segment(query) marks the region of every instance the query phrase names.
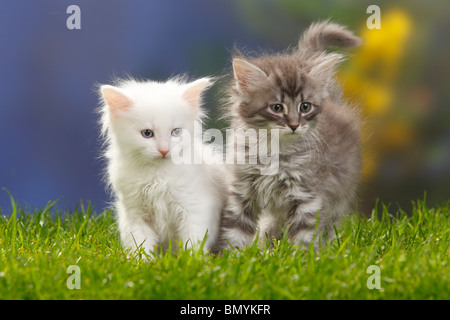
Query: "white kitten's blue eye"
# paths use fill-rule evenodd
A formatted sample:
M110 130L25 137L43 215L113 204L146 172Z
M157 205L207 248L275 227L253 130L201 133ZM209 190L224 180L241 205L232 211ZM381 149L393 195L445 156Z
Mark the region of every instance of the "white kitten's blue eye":
M152 132L150 129L145 129L141 131L141 135L145 138L150 138L154 136L153 130Z
M174 129L171 133L171 135L175 137L179 137L181 135L182 131L182 129L178 128Z

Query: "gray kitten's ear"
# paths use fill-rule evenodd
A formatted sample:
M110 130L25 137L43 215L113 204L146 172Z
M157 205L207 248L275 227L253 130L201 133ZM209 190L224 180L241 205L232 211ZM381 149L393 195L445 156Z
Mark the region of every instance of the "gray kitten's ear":
M201 97L203 92L210 86L214 83L211 78L202 78L188 84L187 87L182 95L182 97L188 104L190 106L193 108L199 108L201 103Z
M100 89L101 94L105 102L109 107L111 112L115 115L118 110L126 110L133 104L133 100L125 93L120 89L116 87L109 85L102 85Z
M233 61L233 66L234 78L236 79L238 87L242 89L243 88L247 88L252 81L260 79L262 77L267 77L266 73L258 67L242 59L235 58Z
M326 82L333 78L337 65L344 60L344 56L340 54L336 53L332 53L330 54L322 54L312 61L313 66L310 70L309 73L312 77L322 79Z

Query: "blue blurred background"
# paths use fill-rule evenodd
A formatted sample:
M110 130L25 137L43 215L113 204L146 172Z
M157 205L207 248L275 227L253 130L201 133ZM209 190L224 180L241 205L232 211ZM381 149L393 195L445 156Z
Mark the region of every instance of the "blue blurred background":
M131 75L135 77L163 80L180 73L186 73L193 78L209 75L222 75L230 70L230 51L236 46L250 51L262 49L279 50L295 44L300 34L311 22L326 18L346 25L374 45L361 48L342 68L341 78L345 84L345 94L360 102L367 118L365 137L365 171L361 194L361 210L370 210L377 198L407 208L426 191L430 204L442 203L450 198L450 87L449 2L397 1L376 1L381 9L381 31L368 33L366 26L367 8L373 1L339 1L197 0L95 0L38 0L1 0L0 9L0 187L6 188L20 204L35 208L44 207L47 202L59 199L58 208L73 209L80 200L91 201L97 212L107 207L109 198L102 181L102 163L99 159L101 145L96 112L98 101L95 85L109 82L115 76ZM74 4L81 8L81 30L70 30L66 27L67 7ZM210 92L207 106L212 117L209 126L224 127L213 119L219 107L213 102L221 84ZM10 212L10 198L3 189L0 193L0 210L7 216ZM392 71L388 75L373 73L381 68ZM380 108L370 106L379 99ZM380 60L386 51L393 53Z

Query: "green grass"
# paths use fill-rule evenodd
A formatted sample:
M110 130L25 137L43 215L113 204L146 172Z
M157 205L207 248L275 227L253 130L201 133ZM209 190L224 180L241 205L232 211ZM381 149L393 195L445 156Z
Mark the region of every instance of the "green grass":
M324 244L318 251L298 249L282 239L263 251L255 245L241 251L225 251L222 256L202 253L198 251L181 250L178 254L165 253L148 261L130 257L121 247L112 212L106 211L96 214L91 206L78 205L74 212L61 212L54 203L50 203L43 209L22 208L12 200L11 212L3 212L0 221L0 299L450 299L450 267L448 259L450 251L450 202L434 208L428 208L424 201L417 201L409 214L400 210L391 214L385 205L379 214L375 209L371 218L353 216L346 219L338 229L337 238ZM380 267L381 289L369 289L366 283L371 274L366 271L371 264ZM81 289L69 289L66 284L72 274L67 272L70 265L79 266Z

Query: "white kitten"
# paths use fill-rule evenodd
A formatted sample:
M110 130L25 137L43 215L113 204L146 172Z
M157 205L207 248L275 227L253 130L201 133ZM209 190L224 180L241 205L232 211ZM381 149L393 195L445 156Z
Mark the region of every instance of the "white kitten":
M203 240L207 233L205 250L212 247L217 237L220 217L225 197L223 175L218 168L205 164L175 164L171 159L177 147L200 138L194 135L194 125L199 125L203 114L200 106L202 93L211 83L209 78L202 78L189 84L179 79L172 79L164 83L150 81L140 82L133 80L122 80L115 86L103 85L100 90L103 104L100 111L102 131L107 147L104 155L107 160L107 177L115 198L115 205L118 215L118 225L123 245L133 250L142 245L146 252L151 252L158 246L168 247L169 240L173 239L173 247L177 247L177 241L181 238L185 246L189 247ZM191 153L202 152L197 148L191 148ZM202 146L201 137L198 145Z

